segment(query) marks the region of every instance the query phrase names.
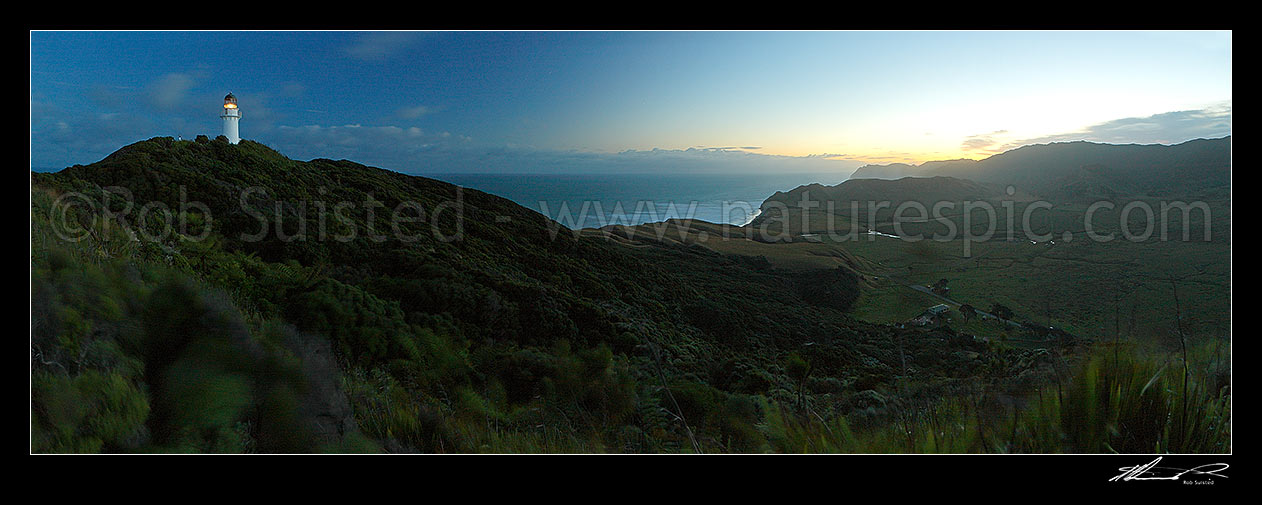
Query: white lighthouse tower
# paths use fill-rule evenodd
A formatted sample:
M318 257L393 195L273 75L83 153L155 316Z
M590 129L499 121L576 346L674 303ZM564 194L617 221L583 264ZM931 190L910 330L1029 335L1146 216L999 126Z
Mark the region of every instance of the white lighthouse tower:
M240 140L238 124L241 117L241 113L238 107L236 97L230 93L224 99L223 112L220 117L224 120L223 127L223 134L231 144L237 144Z

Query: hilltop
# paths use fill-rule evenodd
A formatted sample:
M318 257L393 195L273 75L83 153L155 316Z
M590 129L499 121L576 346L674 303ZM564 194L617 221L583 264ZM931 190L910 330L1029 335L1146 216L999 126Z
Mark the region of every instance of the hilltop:
M851 174L850 179L900 179L906 177L924 177L933 174L965 169L976 164L978 160L964 159L952 160L929 161L918 165L903 163L894 163L882 165L870 164L859 167Z
M798 187L786 192L778 191L766 199L760 206L761 213L749 225L756 240L776 242L800 240L799 236L830 232L863 233L871 229L888 227L897 209L906 203L918 203L925 214L919 221L932 216L934 206L940 202L953 203L955 207L943 213L944 216L958 216L963 202L991 202L998 207L1002 201L1028 202L1034 199L1031 195L1015 190L1009 195L1006 187L952 177L935 176L931 177L904 177L896 180L874 179L851 179L832 186L813 184ZM915 216L917 211L912 210L908 215Z
M876 179L851 179L832 186L825 186L817 183L798 187L787 192L777 192L766 199L762 205L763 210L776 203L792 206L799 205L804 198L810 201L835 203L838 210L849 209L851 202L860 202L860 208L866 208L869 201L888 202L893 208L907 201L914 201L930 206L937 201L950 201L955 202L1007 198L1005 187L952 177L933 176L929 177L905 177L894 180ZM1018 198L1029 198L1024 195L1012 195Z
M994 155L979 161L961 160L927 162L917 166L903 164L867 165L856 170L851 179L946 176L999 185L1013 184L1020 190L1047 198L1070 199L1128 196L1158 196L1183 195L1222 188L1230 184L1231 136L1214 139L1197 139L1173 145L1104 144L1082 141L1029 145Z

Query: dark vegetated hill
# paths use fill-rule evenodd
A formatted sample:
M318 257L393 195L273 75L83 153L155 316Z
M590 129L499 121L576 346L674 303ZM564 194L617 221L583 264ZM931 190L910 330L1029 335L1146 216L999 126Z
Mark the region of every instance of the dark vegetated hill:
M978 160L961 159L957 160L942 160L930 161L915 165L904 163L893 163L882 165L871 164L860 167L854 171L850 177L852 179L900 179L904 177L925 177L933 174L954 171L965 171L976 164Z
M950 177L936 176L931 177L905 177L893 180L881 179L851 179L833 186L814 184L798 187L786 192L777 192L763 202L760 213L750 224L750 233L756 240L772 242L794 240L796 235L809 232L820 233L832 229L843 234L852 231L863 232L870 228L886 231L888 223L900 212L900 206L908 204L899 216L903 220L931 220L937 215L948 217L962 215L965 202L988 202L998 208L1002 201L1027 202L1034 200L1030 195L1017 191L1009 196L1004 186ZM949 203L951 207L934 208L940 203ZM808 230L803 223L810 224Z
M668 243L639 248L577 234L504 198L426 178L335 160L294 161L256 142L190 141L156 138L125 147L97 163L32 176L34 190L32 224L37 232L52 216L46 200L75 191L95 198L109 188L109 207L137 231L155 229L157 212L140 217L138 207L156 201L195 226L151 240L109 242L108 236L33 250L35 288L57 292L58 250L96 265L143 293L110 318L144 320L150 284L172 277L227 294L247 321L266 321L260 345L302 362L302 349L327 341L338 367L291 365L307 378L293 402L337 406L331 390L349 398L355 426L383 449L397 451L577 451L764 450L768 441L756 429L760 402L790 405L807 388L816 416L879 415L885 399L932 397L980 380L1013 377L1026 369L1016 351L995 349L945 331L930 335L856 321L846 314L859 286L848 269L783 273L754 258L722 255L701 247ZM300 442L273 443L258 427L280 422L263 414L224 414L216 440L238 433L253 443L236 445L198 439L197 420L181 418L160 392L149 400L165 416L144 422L152 437L108 438L103 450L154 450L292 447ZM52 333L38 339L47 362L70 359L78 349ZM810 362L810 382L790 376L782 364L792 352ZM63 323L65 299L49 294L44 317L50 328ZM83 208L78 215L89 227L103 227L102 210ZM128 394L146 390L150 376L120 375L134 383ZM118 351L145 363L149 344ZM414 220L393 225L389 216L401 205ZM139 277L125 273L138 262L158 269ZM869 389L883 399L880 406L855 399ZM197 225L209 221L212 232L203 241ZM193 359L201 344L179 351ZM308 418L294 413L285 423Z
M977 161L963 160L925 163L914 167L903 164L869 165L856 170L852 178L889 178L890 174L921 177L946 176L1002 185L1013 184L1019 190L1048 198L1067 200L1102 197L1131 196L1180 196L1230 185L1231 136L1214 139L1197 139L1174 145L1107 144L1079 141L1024 146Z
M1004 187L950 177L935 176L931 177L906 177L894 180L874 179L851 179L833 186L814 184L799 187L787 192L777 192L767 199L762 206L764 211L769 207L768 202L776 202L789 206L800 206L803 199L825 204L818 207L826 210L827 202L833 202L838 212L851 210L851 202L858 202L861 211L868 208L870 202L888 202L888 207L895 208L907 201L916 201L928 207L939 201L955 202L993 200L1008 197ZM1024 199L1026 195L1013 195Z

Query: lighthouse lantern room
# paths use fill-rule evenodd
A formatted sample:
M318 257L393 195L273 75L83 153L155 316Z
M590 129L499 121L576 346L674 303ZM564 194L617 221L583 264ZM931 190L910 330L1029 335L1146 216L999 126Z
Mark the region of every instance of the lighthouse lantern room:
M224 120L223 127L223 134L231 144L237 144L240 139L238 125L241 115L240 109L238 107L236 97L230 93L224 98L223 111L220 117Z

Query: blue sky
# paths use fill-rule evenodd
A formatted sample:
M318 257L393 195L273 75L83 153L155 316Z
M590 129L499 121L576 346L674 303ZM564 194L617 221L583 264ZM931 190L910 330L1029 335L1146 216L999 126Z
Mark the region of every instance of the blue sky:
M31 166L51 169L96 161L123 145L154 136L218 135L220 99L230 90L241 99L241 137L262 142L295 159L344 158L408 172L599 172L603 171L800 172L849 170L864 163L982 157L1027 143L1081 139L1120 143L1170 143L1231 133L1231 32L892 32L32 32L31 37Z

